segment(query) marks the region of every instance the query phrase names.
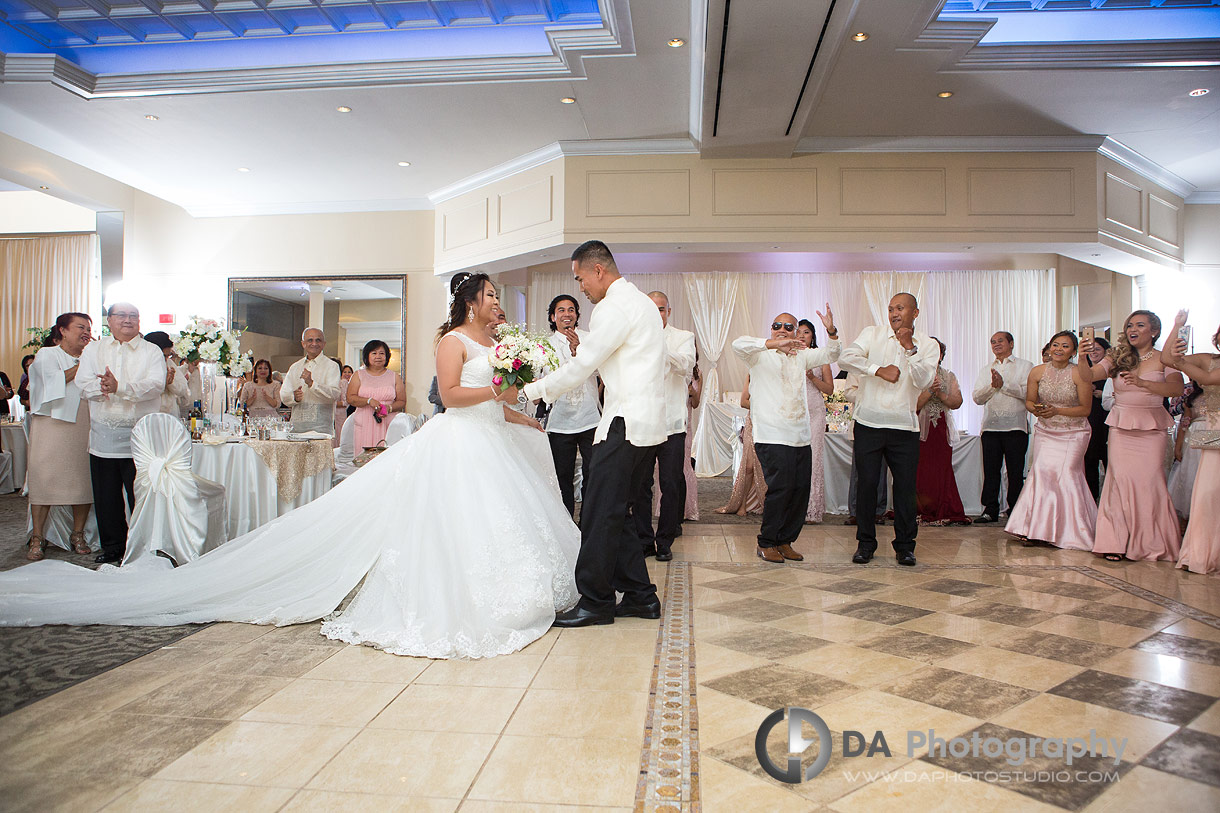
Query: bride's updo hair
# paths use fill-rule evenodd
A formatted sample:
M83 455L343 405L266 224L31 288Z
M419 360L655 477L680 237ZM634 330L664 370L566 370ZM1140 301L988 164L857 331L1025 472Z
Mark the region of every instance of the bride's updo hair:
M476 304L478 296L483 289L485 283L491 281L486 273L473 273L463 272L454 276L450 282L451 301L448 318L438 329L437 340L466 322L468 310Z
M1115 362L1110 372L1110 377L1117 377L1119 373L1126 371L1134 371L1140 364L1139 355L1127 338L1127 327L1136 316L1144 316L1148 319L1152 332L1152 339L1154 348L1161 335L1162 329L1162 322L1156 314L1148 310L1136 310L1129 315L1123 324L1123 328L1114 346L1108 352L1108 356Z

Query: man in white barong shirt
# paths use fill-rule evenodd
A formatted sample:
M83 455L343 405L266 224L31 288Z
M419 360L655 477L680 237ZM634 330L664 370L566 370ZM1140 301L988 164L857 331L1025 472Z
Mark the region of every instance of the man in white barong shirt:
M1033 363L1013 355L1014 341L1012 334L1002 330L991 336L990 345L995 358L978 374L972 394L974 402L985 407L980 436L984 477L981 496L983 514L974 521L986 523L998 520L1000 512L999 499L1002 468L1007 468L1007 506L1010 511L1015 506L1023 486L1030 427L1026 403L1026 387Z
M309 328L303 331L301 345L305 352L305 357L293 363L284 377L280 392L282 404L292 408L292 431L297 432L315 431L328 435L334 435L334 407L338 399L341 382L341 370L338 364L324 355L325 339L322 329Z
M590 476L589 467L592 458L594 433L601 417L597 379L595 374L588 377L583 383L558 398L551 407L546 422L546 431L563 501L570 514L574 514L575 502L575 463L578 450L581 458L581 486L582 500ZM589 332L579 329L579 306L575 298L566 294L560 294L553 299L548 309L548 320L553 332L550 341L558 356L561 367L571 361Z

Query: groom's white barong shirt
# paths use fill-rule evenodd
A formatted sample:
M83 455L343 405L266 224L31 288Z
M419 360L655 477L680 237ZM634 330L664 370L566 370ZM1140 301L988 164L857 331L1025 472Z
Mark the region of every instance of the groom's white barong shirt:
M75 381L89 402L90 418L89 454L102 458L128 458L132 456L130 442L132 429L140 418L159 411L167 373L165 358L161 349L138 335L129 341L121 343L112 336L105 336L87 345L83 352ZM108 395L102 393L100 379L109 367L117 382L117 392Z
M667 438L664 397L665 347L662 322L655 303L630 282L620 278L610 284L605 296L593 310L588 333L582 340L577 353L570 361L543 378L526 385L524 393L531 400L541 398L551 404L568 391L582 385L595 372L599 372L605 387L605 403L593 443L605 441L612 420L620 417L624 419L626 440L635 447L648 447L663 443Z
M927 334L915 329L912 339L916 351L912 356L900 345L891 328L887 325L866 327L853 342L843 349L838 361L839 366L860 376L859 388L853 411L853 421L874 428L918 432L917 403L920 393L932 384L939 361L939 344ZM899 379L892 383L877 376L876 371L891 364L899 369Z
M292 429L297 432L316 431L330 435L334 435L334 407L339 395L341 372L339 365L322 353L313 359L302 358L292 364L284 377L280 392L281 403L292 408ZM302 376L305 370L309 370L313 380L313 385L306 385ZM304 388L301 402L294 401L296 388Z
M688 384L691 379L696 357L695 337L693 333L668 325L663 330L665 345L665 395L666 429L668 435L679 434L687 431L687 412Z
M732 343L732 350L749 366L750 412L752 420L754 442L797 447L810 445L811 437L805 373L809 370L834 362L839 358L841 347L840 340L831 340L825 347L802 349L792 356L766 347L767 339L742 335Z

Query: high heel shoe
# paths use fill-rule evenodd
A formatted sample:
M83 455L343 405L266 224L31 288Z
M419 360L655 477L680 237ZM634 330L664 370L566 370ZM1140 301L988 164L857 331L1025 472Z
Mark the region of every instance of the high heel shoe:
M46 540L42 537L32 533L27 543L27 559L30 561L38 561L45 558Z
M87 541L83 531L76 531L71 533L69 539L73 552L79 555L85 555L92 552Z

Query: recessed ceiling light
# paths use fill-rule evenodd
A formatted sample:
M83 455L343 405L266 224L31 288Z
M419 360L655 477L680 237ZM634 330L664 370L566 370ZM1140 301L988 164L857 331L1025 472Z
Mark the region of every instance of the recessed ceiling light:
M241 173L247 173L251 171L250 168L246 167L240 167L236 170Z
M861 42L865 41L869 38L869 34L862 32L858 32L852 35L851 39L856 42Z
M147 114L143 117L147 120L152 121L159 121L159 116L152 114Z
M1089 256L1095 257L1099 257L1102 255L1099 253L1094 253Z
M560 100L562 104L574 104L577 100L573 97L564 97Z
M341 113L348 113L352 112L352 108L345 105L337 106L336 110Z
M952 97L954 94L950 91L942 91L937 94L938 97L943 99Z
M668 39L667 45L672 48L680 48L686 44L686 40L682 38L675 38Z
M49 190L49 186L45 185L41 185L38 187L42 190Z
M411 166L411 162L407 161L400 161L396 163L400 167L407 167Z
M1206 95L1211 91L1207 88L1198 88L1189 92L1188 96L1194 97L1198 97Z

